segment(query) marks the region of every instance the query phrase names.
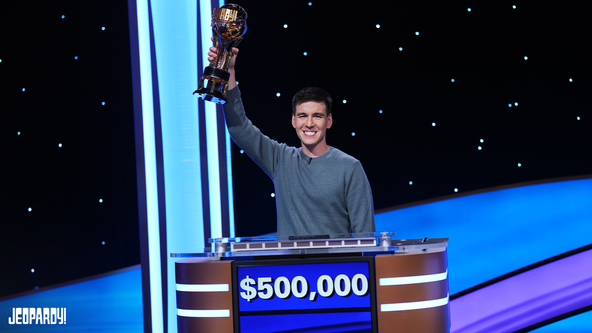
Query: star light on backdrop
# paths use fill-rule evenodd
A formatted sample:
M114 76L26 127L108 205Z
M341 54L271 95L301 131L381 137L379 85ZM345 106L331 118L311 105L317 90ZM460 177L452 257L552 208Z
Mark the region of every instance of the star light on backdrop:
M28 4L7 4L0 15L0 41L2 57L0 61L0 90L4 92L0 105L3 115L0 127L2 133L17 133L4 155L9 162L6 171L11 177L4 186L13 196L0 216L1 220L11 225L9 233L3 233L0 242L10 251L2 251L6 270L0 280L0 296L45 286L134 265L139 262L139 251L134 155L132 99L127 11L127 4L107 4L89 1L83 4L39 3L33 8ZM112 193L114 204L94 206L100 193ZM106 26L95 23L106 19L113 22L115 35L105 36ZM104 108L106 98L117 100L113 108ZM100 252L96 251L97 245L106 247ZM35 273L33 277L24 277L24 273ZM7 92L19 89L19 95ZM102 97L101 112L97 108Z

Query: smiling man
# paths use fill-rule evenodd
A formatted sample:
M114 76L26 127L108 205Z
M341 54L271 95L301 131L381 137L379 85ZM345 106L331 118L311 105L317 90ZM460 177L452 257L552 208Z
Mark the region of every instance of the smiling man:
M292 124L301 142L301 148L291 147L273 140L261 133L246 116L236 81L234 68L238 49L234 48L229 70L230 76L228 85L227 102L224 106L224 113L231 138L273 179L275 188L278 224L278 236L311 235L332 235L375 231L373 202L370 186L361 164L358 160L327 144L326 139L327 131L333 124L333 117L331 112L332 100L328 93L321 88L311 87L305 88L294 95L292 102ZM216 48L210 48L210 61L215 54Z

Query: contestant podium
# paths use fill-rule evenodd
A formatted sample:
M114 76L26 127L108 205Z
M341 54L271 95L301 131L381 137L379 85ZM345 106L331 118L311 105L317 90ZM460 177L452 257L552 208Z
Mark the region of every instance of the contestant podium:
M393 231L375 233L283 238L270 237L228 238L210 239L211 247L202 253L171 253L172 257L183 258L176 262L177 306L178 332L244 333L249 332L406 332L449 332L450 326L447 260L446 256L447 238L395 240Z

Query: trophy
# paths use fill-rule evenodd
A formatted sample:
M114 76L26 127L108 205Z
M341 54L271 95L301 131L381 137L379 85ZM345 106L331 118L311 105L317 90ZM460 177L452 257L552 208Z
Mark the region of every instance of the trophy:
M214 46L217 50L217 54L205 69L199 81L199 88L192 94L198 94L198 97L208 101L220 104L226 103L226 95L228 88L228 81L230 76L228 69L233 54L231 49L237 46L242 39L247 29L246 21L247 17L247 13L241 6L234 4L228 4L213 10L212 21L211 23L213 36Z

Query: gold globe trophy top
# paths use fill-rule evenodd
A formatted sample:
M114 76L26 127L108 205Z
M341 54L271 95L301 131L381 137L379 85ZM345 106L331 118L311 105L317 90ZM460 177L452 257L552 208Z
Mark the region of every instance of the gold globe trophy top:
M228 4L213 10L212 23L212 27L218 35L225 39L234 40L243 36L247 29L246 20L248 16L246 12L241 6L234 4Z

